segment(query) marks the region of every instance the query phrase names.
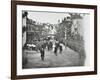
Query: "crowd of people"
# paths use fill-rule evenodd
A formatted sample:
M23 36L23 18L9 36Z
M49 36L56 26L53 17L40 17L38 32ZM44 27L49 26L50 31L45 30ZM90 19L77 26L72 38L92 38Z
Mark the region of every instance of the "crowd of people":
M61 53L62 55L63 47L64 44L60 41L53 39L55 40L49 39L51 40L45 40L37 41L36 45L37 47L37 51L39 51L41 55L41 59L43 62L45 57L46 51L46 50L50 51L54 51L53 52L57 57L58 53L58 50L60 54Z
M58 52L62 54L63 49L63 45L64 47L65 45L62 40L52 39L49 38L49 39L36 40L34 44L30 43L31 44L27 43L25 44L23 48L23 49L27 49L31 50L29 49L34 50L38 53L39 52L41 56L41 60L44 61L45 55L48 50L48 52L52 51L57 57L58 53Z

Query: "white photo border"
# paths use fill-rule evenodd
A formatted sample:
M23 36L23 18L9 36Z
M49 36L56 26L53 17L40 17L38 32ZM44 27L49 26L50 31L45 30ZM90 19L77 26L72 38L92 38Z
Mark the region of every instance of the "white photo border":
M17 56L17 75L28 75L33 74L31 75L42 74L59 73L63 73L67 72L65 73L74 72L83 72L90 71L94 71L94 11L93 9L89 9L73 8L66 8L54 7L38 6L33 6L21 5L17 5L17 54L16 52ZM90 60L89 65L88 65L81 67L68 67L52 68L44 68L38 69L40 68L36 69L37 68L33 69L35 68L31 69L22 69L22 10L30 10L35 11L33 10L38 11L46 11L50 12L48 11L61 12L69 12L76 13L74 12L79 13L89 13L90 15L90 26L88 26L87 31L90 37L87 37L87 40L91 40L86 42L91 42L87 44L89 44L88 50L89 48ZM89 33L88 31L89 29Z

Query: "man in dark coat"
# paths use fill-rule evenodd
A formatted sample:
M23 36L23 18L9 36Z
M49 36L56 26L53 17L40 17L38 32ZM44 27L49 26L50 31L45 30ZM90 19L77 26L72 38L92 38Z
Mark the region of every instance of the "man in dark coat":
M41 47L39 50L40 50L41 58L42 61L44 61L45 53L44 48Z
M55 44L55 47L54 52L57 57L57 52L59 47L59 43L58 40Z

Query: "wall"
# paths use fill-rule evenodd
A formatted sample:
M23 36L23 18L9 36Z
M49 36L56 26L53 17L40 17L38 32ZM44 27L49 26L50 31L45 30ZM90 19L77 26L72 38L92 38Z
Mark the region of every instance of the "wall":
M11 8L10 4L10 0L0 0L0 80L10 80L10 72L11 68L10 70L11 65L10 67L11 63L11 11L9 10L11 10L10 6ZM96 75L91 75L85 76L87 75L82 76L78 76L66 77L50 78L36 79L33 80L99 80L100 78L100 74ZM53 2L63 3L67 3L82 4L94 4L98 5L98 13L99 15L100 13L100 1L98 0L35 0L38 1ZM99 25L100 18L98 14L98 42L99 40L100 42L100 35L99 37L100 31L100 27L99 29L100 23ZM100 67L100 62L99 64L100 58L99 58L100 56L100 50L98 50L98 67ZM100 47L100 43L99 41L98 44L98 48ZM98 72L100 72L100 68L98 68Z

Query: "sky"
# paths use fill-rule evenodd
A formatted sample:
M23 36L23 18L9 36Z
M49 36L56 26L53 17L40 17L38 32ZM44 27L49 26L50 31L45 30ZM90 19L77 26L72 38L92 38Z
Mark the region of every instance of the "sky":
M33 20L37 22L44 23L57 24L59 19L60 21L65 17L69 16L69 14L68 13L64 13L50 12L42 12L32 11L28 11L28 18Z

